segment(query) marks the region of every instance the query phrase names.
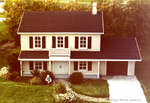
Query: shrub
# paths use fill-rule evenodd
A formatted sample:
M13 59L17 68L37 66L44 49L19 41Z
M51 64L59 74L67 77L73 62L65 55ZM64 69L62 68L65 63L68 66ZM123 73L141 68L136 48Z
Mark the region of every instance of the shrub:
M4 77L3 76L8 74L8 68L6 67L4 67L0 69L0 77Z
M65 85L63 83L59 82L59 83L55 85L53 89L53 93L56 94L62 93L63 94L67 92L66 89Z
M31 78L29 82L31 83L29 84L39 85L43 83L39 77L35 77Z
M46 76L49 75L52 80L52 83L54 81L55 77L53 73L49 71L45 71L40 73L40 77L43 83L46 84L48 83L45 81Z
M18 81L20 79L20 75L19 72L11 72L13 73L8 73L8 78L9 80Z
M34 77L39 77L40 76L40 72L36 69L34 70L32 70L31 73L33 76Z
M83 74L80 72L75 72L71 74L69 78L69 81L73 84L79 84L83 82Z

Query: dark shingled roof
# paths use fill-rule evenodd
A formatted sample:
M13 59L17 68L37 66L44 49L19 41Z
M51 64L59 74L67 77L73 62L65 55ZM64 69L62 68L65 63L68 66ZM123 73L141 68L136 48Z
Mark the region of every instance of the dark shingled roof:
M92 15L92 13L90 12L66 12L62 11L52 12L48 11L50 12L24 12L24 14L19 28L18 32L90 32L103 33L102 14L102 12L98 12L97 15Z
M21 51L19 58L20 59L49 59L49 51Z
M136 39L134 38L121 38L123 39L115 38L102 38L101 46L102 44L101 50L100 52L94 51L71 51L71 59L128 59L141 60L140 55L140 51L139 53L137 42L136 44Z

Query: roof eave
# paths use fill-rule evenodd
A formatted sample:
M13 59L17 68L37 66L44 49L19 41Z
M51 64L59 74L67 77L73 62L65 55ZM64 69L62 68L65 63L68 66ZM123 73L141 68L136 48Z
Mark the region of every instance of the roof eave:
M52 34L88 34L99 35L103 35L105 33L103 32L18 32L16 33L20 35L25 34L43 34L47 35Z

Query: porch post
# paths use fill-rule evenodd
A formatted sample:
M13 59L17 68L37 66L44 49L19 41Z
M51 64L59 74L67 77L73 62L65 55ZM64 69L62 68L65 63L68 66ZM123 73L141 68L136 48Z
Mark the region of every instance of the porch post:
M51 71L52 73L51 61L48 61L48 71Z
M128 61L128 66L127 75L130 76L134 76L135 74L135 61Z
M20 74L22 77L22 61L20 61Z
M69 76L71 74L70 71L71 66L70 65L70 60L69 62L69 71L68 69L69 73Z
M100 65L99 60L98 62L98 71L97 78L100 78L100 67L99 69Z

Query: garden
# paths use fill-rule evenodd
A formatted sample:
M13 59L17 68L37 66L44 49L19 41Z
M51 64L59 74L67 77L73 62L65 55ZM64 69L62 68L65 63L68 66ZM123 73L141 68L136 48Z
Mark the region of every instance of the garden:
M108 96L109 98L109 92L108 85L106 80L91 80L83 79L83 74L79 72L76 72L70 75L70 78L67 80L63 80L55 79L55 77L52 72L47 71L41 72L40 72L36 70L32 71L32 73L33 77L20 77L18 72L9 73L7 67L3 67L0 71L0 85L1 91L0 98L0 102L3 103L7 102L12 103L18 103L16 102L23 103L27 103L25 102L32 103L80 103L100 103L90 100L90 101L83 98L79 98L83 95L84 96L94 97L97 98L101 98L103 103L108 103L109 101ZM47 75L49 75L48 78L49 76L51 80L49 83L46 81ZM81 92L78 91L82 90L81 91ZM86 89L85 87L86 84Z

